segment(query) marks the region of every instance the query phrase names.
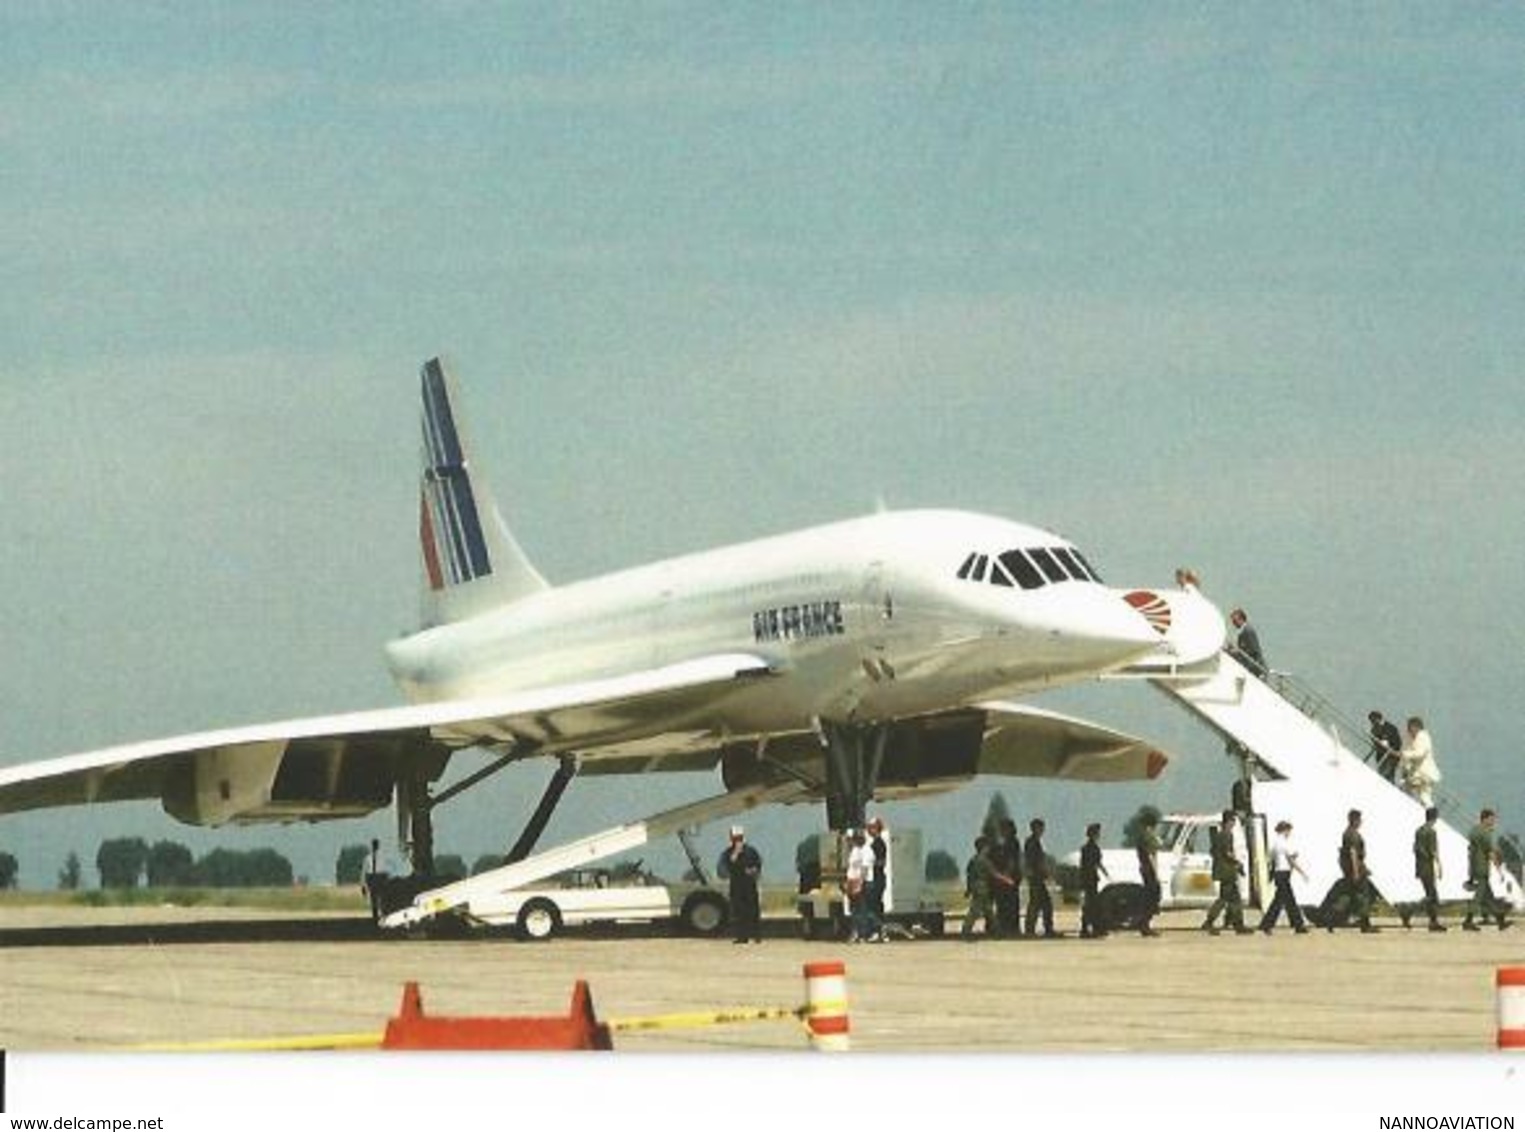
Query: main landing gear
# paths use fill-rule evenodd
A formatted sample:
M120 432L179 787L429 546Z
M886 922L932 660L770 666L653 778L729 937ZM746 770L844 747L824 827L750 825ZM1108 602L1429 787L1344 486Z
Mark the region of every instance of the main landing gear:
M418 894L437 887L447 882L435 874L433 810L494 775L522 756L512 751L434 795L429 784L439 774L444 762L439 752L431 751L432 756L413 761L399 777L396 796L399 841L410 868L410 876L388 878L383 882L376 908L381 917L409 905ZM504 859L506 864L521 861L533 850L578 769L575 756L565 754L559 757L555 771L536 807Z
M870 724L819 720L818 732L825 751L827 775L826 790L827 819L829 827L839 831L864 826L867 805L876 790L889 736L888 724Z

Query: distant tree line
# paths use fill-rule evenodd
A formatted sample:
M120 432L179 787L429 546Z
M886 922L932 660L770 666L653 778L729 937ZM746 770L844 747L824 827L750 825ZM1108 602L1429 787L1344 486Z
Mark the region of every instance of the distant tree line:
M195 887L290 887L294 881L292 863L274 849L265 848L243 851L218 848L196 859L188 848L177 842L161 840L149 845L143 838L114 838L102 842L96 856L96 865L103 889L132 889L144 884L150 888ZM78 859L73 853L60 876L60 888L78 887Z

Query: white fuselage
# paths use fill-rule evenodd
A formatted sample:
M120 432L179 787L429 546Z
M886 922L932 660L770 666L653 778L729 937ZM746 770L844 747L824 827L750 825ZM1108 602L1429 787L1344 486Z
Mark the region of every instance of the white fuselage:
M707 722L734 736L800 730L823 718L874 721L950 709L1023 691L1081 680L1121 666L1159 645L1159 636L1139 614L1089 572L1022 584L993 564L1005 551L1073 547L1054 533L996 518L948 510L880 514L664 561L542 591L469 619L425 630L388 645L388 664L406 695L416 702L489 697L571 682L600 679L717 655L740 654L762 657L781 677L741 688L714 703Z

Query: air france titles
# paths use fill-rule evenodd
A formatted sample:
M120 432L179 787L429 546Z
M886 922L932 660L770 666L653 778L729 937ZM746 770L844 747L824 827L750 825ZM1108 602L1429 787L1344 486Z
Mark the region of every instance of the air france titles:
M841 603L838 599L784 606L753 612L754 642L811 639L845 634Z

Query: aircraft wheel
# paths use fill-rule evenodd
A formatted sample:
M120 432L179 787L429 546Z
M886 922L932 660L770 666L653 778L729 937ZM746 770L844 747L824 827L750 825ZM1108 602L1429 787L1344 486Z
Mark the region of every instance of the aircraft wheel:
M1110 884L1098 894L1098 912L1102 928L1109 931L1135 929L1142 922L1146 900L1145 890L1141 885L1129 883Z
M710 891L694 892L686 898L680 913L680 921L685 933L701 936L714 936L723 931L729 921L729 909L727 900L718 893Z
M561 930L562 924L561 914L555 903L546 898L536 897L527 902L521 907L517 921L518 930L522 938L533 941L540 941L550 939Z

